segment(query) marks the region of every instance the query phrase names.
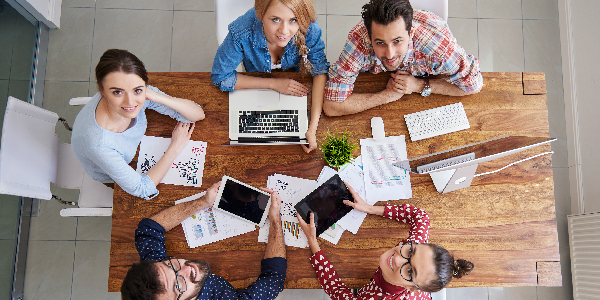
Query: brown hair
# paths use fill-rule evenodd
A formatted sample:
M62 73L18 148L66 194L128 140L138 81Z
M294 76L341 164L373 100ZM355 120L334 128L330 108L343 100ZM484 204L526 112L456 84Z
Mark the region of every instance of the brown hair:
M386 26L395 21L400 17L404 19L406 30L410 33L412 25L413 10L409 0L371 0L362 7L362 18L364 19L364 23L370 37L371 37L371 27L373 22Z
M102 55L95 69L96 81L99 89L103 89L102 81L109 73L121 71L125 73L138 75L144 81L147 86L148 82L148 76L144 64L134 55L126 50L116 49L108 49Z
M295 43L301 56L300 71L302 75L307 75L311 73L312 69L312 65L306 57L308 53L308 48L305 43L305 38L310 24L315 22L315 11L312 0L256 0L254 5L257 17L261 20L271 4L275 1L278 1L290 8L295 16L299 25L299 29L295 36Z
M445 249L435 244L425 244L430 246L434 251L434 261L438 278L423 286L419 286L422 291L429 292L436 292L444 288L449 283L452 278L460 278L470 273L474 267L473 263L466 260L460 259L455 260L453 256Z

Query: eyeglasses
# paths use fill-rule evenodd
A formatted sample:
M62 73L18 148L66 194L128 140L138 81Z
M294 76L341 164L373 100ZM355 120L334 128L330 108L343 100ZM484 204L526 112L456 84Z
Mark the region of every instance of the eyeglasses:
M403 279L412 283L418 289L420 289L418 285L413 281L413 267L411 263L411 259L413 254L413 242L409 240L407 243L403 244L400 250L400 256L407 260L401 267L400 270L400 274ZM408 257L405 257L402 253L403 248L406 244L410 245ZM402 269L406 266L408 266L408 269L406 273L407 273L409 278L406 278L403 274Z
M181 270L181 264L180 266L179 260L173 257L167 257L161 261L164 262L175 272L176 280L176 289L178 290L179 294L179 295L177 299L178 300L180 299L181 295L187 291L187 286L185 278L181 275L177 274L179 273L177 272Z

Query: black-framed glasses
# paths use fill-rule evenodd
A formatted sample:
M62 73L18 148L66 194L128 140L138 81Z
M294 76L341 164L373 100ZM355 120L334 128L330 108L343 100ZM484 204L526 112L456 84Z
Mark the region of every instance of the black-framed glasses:
M173 257L167 257L161 261L166 263L175 273L176 279L176 289L178 290L179 294L178 298L176 299L179 300L181 296L181 295L187 291L187 286L185 278L181 275L177 274L179 273L177 272L181 270L181 264L180 266L179 260Z
M401 267L400 270L400 274L403 279L410 282L418 289L420 289L418 285L413 281L413 267L411 263L411 259L414 251L413 244L413 242L409 240L407 243L403 244L400 250L400 256L407 260ZM408 254L408 257L405 257L402 253L403 247L408 244L410 246ZM406 278L403 274L402 270L406 265L409 268L406 273L407 273L409 278Z

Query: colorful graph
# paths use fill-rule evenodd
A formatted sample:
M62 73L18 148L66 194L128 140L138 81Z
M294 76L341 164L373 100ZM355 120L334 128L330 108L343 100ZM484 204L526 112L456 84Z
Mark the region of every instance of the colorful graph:
M215 217L213 213L212 206L202 213L204 214L204 219L206 220L208 229L210 235L214 235L218 233L218 230L216 221Z
M300 228L299 229L299 224L295 222L283 221L284 232L285 231L286 231L290 233L291 235L297 239L299 238Z

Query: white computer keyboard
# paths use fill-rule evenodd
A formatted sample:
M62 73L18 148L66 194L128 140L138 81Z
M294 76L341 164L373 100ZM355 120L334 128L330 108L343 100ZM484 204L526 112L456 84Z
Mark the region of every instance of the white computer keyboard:
M410 137L413 142L424 139L440 135L458 131L470 128L468 120L463 106L461 102L444 106L405 115L404 117L409 131Z

